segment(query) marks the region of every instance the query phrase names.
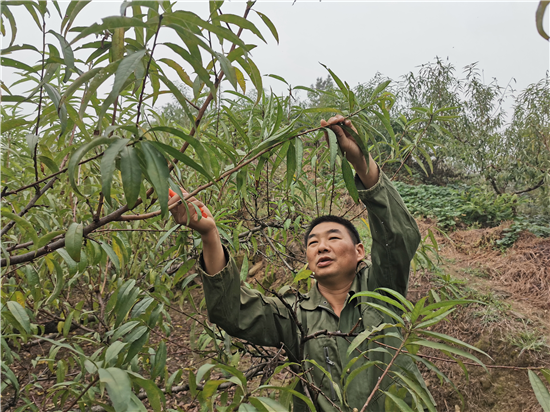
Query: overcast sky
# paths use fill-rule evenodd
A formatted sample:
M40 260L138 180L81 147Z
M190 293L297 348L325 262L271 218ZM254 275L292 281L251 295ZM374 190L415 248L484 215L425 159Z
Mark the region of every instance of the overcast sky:
M279 30L279 45L256 15L253 20L264 34L268 44L253 39L258 46L251 55L263 75L271 73L284 77L292 86L313 84L318 76L326 77L327 72L319 63L327 65L342 79L352 86L368 81L378 72L395 79L438 57L451 62L461 75L463 66L477 62L487 84L495 77L503 87L514 77L513 87L520 90L544 77L549 68L550 61L549 44L536 32L535 15L538 1L500 2L393 2L295 1L281 1L269 2L260 0L254 7L268 16ZM120 1L92 1L73 25L87 25L101 21L102 17L119 13ZM37 28L21 6L18 18L18 44L37 40L36 33L29 37ZM208 13L208 2L183 1L176 7L191 10L205 19ZM226 13L243 14L245 3L233 1L225 3L222 9ZM287 87L274 79L266 78L263 84L280 93ZM11 76L5 71L2 76L9 85ZM59 24L52 18L52 27L59 31ZM50 5L52 16L57 17L54 7ZM69 4L61 2L62 10Z

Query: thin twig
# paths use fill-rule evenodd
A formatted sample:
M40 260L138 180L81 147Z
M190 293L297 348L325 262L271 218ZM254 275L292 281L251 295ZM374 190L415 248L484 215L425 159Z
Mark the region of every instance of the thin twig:
M94 379L81 393L64 411L64 412L68 412L82 397L89 389L99 381L99 375L94 378Z
M161 27L161 23L163 18L163 14L160 14L159 17L158 26L156 31L150 56L146 69L142 85L142 87L138 104L137 111L136 123L136 127L139 127L139 123L141 112L141 108L143 100L146 83L147 78L149 73L151 63L153 56L154 51L157 44L157 40L159 32Z

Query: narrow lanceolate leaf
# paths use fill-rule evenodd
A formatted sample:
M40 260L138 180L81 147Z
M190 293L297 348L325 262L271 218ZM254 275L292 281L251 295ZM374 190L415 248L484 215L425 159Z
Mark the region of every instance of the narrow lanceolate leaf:
M385 394L393 400L401 412L414 412L406 402L402 399L398 397L390 392L384 392Z
M100 67L96 67L87 72L84 73L79 77L73 81L70 85L65 91L60 100L60 105L63 105L66 100L71 98L75 91L86 82L94 78L102 68Z
M73 51L71 47L64 37L61 35L52 30L50 30L47 32L52 34L57 38L60 43L66 66L70 68L74 68L74 55Z
M255 34L263 41L267 43L261 33L259 29L250 21L240 16L235 15L231 14L222 14L217 16L216 16L214 20L217 21L229 23L234 24L244 29L249 30Z
M120 62L117 69L113 86L110 94L104 101L98 121L98 128L101 123L101 121L107 110L114 102L116 98L120 93L125 83L136 67L141 61L146 52L145 48L127 56Z
M102 191L105 200L108 204L112 206L110 193L112 180L115 169L115 161L120 152L127 144L131 140L127 139L117 139L106 149L102 157L100 170L101 170Z
M536 374L536 373L529 369L528 373L530 382L536 397L542 407L544 412L550 412L550 394L548 390L540 378Z
M544 17L546 9L550 3L549 1L540 1L538 7L536 11L536 25L538 33L545 39L550 41L550 39L549 35L545 32L544 27Z
M132 209L138 199L141 181L141 169L139 164L139 160L134 148L130 146L124 146L120 152L120 164L122 181L125 198L129 208Z
M91 2L91 0L74 0L69 3L65 15L62 21L61 28L61 32L65 27L65 35L66 35L72 24L78 14L85 6Z
M67 110L64 104L60 104L61 97L58 91L52 86L48 83L44 83L44 88L50 98L53 102L57 110L58 115L60 120L61 127L60 136L65 132L67 125Z
M35 228L25 219L13 213L6 211L2 210L2 217L6 218L15 222L20 230L30 236L34 246L33 249L36 249L38 244L38 237Z
M118 368L108 368L106 369L100 368L99 371L100 382L105 384L113 406L116 412L123 412L127 411L130 402L131 392L131 383L126 371Z
M149 141L141 141L141 148L145 158L147 171L147 174L151 180L151 183L156 190L162 213L162 216L166 216L168 211L168 184L169 172L166 159L164 157Z
M329 128L325 128L324 130L326 131L328 135L330 155L330 169L334 168L336 158L338 151L338 145L337 138L334 132Z
M21 327L25 330L27 334L31 333L30 325L30 321L28 316L25 310L18 302L12 301L8 301L7 306L9 310Z
M111 260L117 271L118 273L120 270L120 263L118 257L111 246L105 242L101 241L101 246Z
M15 19L8 7L2 7L1 12L2 14L6 16L6 17L10 23L11 33L12 33L11 40L9 46L11 47L13 44L15 40L17 31L17 27Z
M355 203L358 203L358 198L359 194L354 181L354 175L350 165L345 157L342 157L342 170L344 181L350 195Z
M165 342L161 341L158 348L157 352L155 356L155 360L151 374L151 378L154 379L160 375L166 365L167 351Z
M76 262L80 261L81 252L83 237L83 227L82 223L72 222L67 231L65 239L65 247L71 258Z
M286 185L287 183L287 189L291 184L294 178L294 176L296 169L296 151L293 142L290 142L287 153L287 180Z
M261 13L255 10L256 12L260 17L269 29L271 32L274 38L276 39L277 43L279 43L279 38L278 33L275 26L268 17Z
M38 136L34 134L31 133L26 135L27 144L29 148L29 152L30 152L32 158L34 158L34 153L36 145L38 142Z
M97 146L103 144L109 144L114 140L104 137L100 137L94 139L78 148L71 156L69 160L68 166L68 170L69 180L72 187L75 192L82 196L77 187L75 179L75 175L76 169L82 158L88 151Z
M180 152L176 149L170 146L163 144L159 142L153 142L152 144L169 155L174 158L202 174L209 180L213 180L212 179L211 175L200 165L186 155Z

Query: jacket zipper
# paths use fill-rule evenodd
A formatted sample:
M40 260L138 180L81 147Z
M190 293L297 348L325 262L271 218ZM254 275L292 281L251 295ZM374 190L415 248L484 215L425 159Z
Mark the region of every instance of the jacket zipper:
M330 376L331 376L331 380L329 381L331 390L331 397L332 401L336 401L336 397L334 387L332 380L332 377L331 366L333 366L336 364L330 359L329 354L329 352L328 347L324 347L325 359L327 367L327 370Z

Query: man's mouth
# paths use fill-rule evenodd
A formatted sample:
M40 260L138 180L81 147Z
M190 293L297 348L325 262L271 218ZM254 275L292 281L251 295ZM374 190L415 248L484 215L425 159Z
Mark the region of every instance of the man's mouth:
M331 258L327 257L322 257L318 259L317 263L317 267L321 268L324 267L329 266L333 261Z

